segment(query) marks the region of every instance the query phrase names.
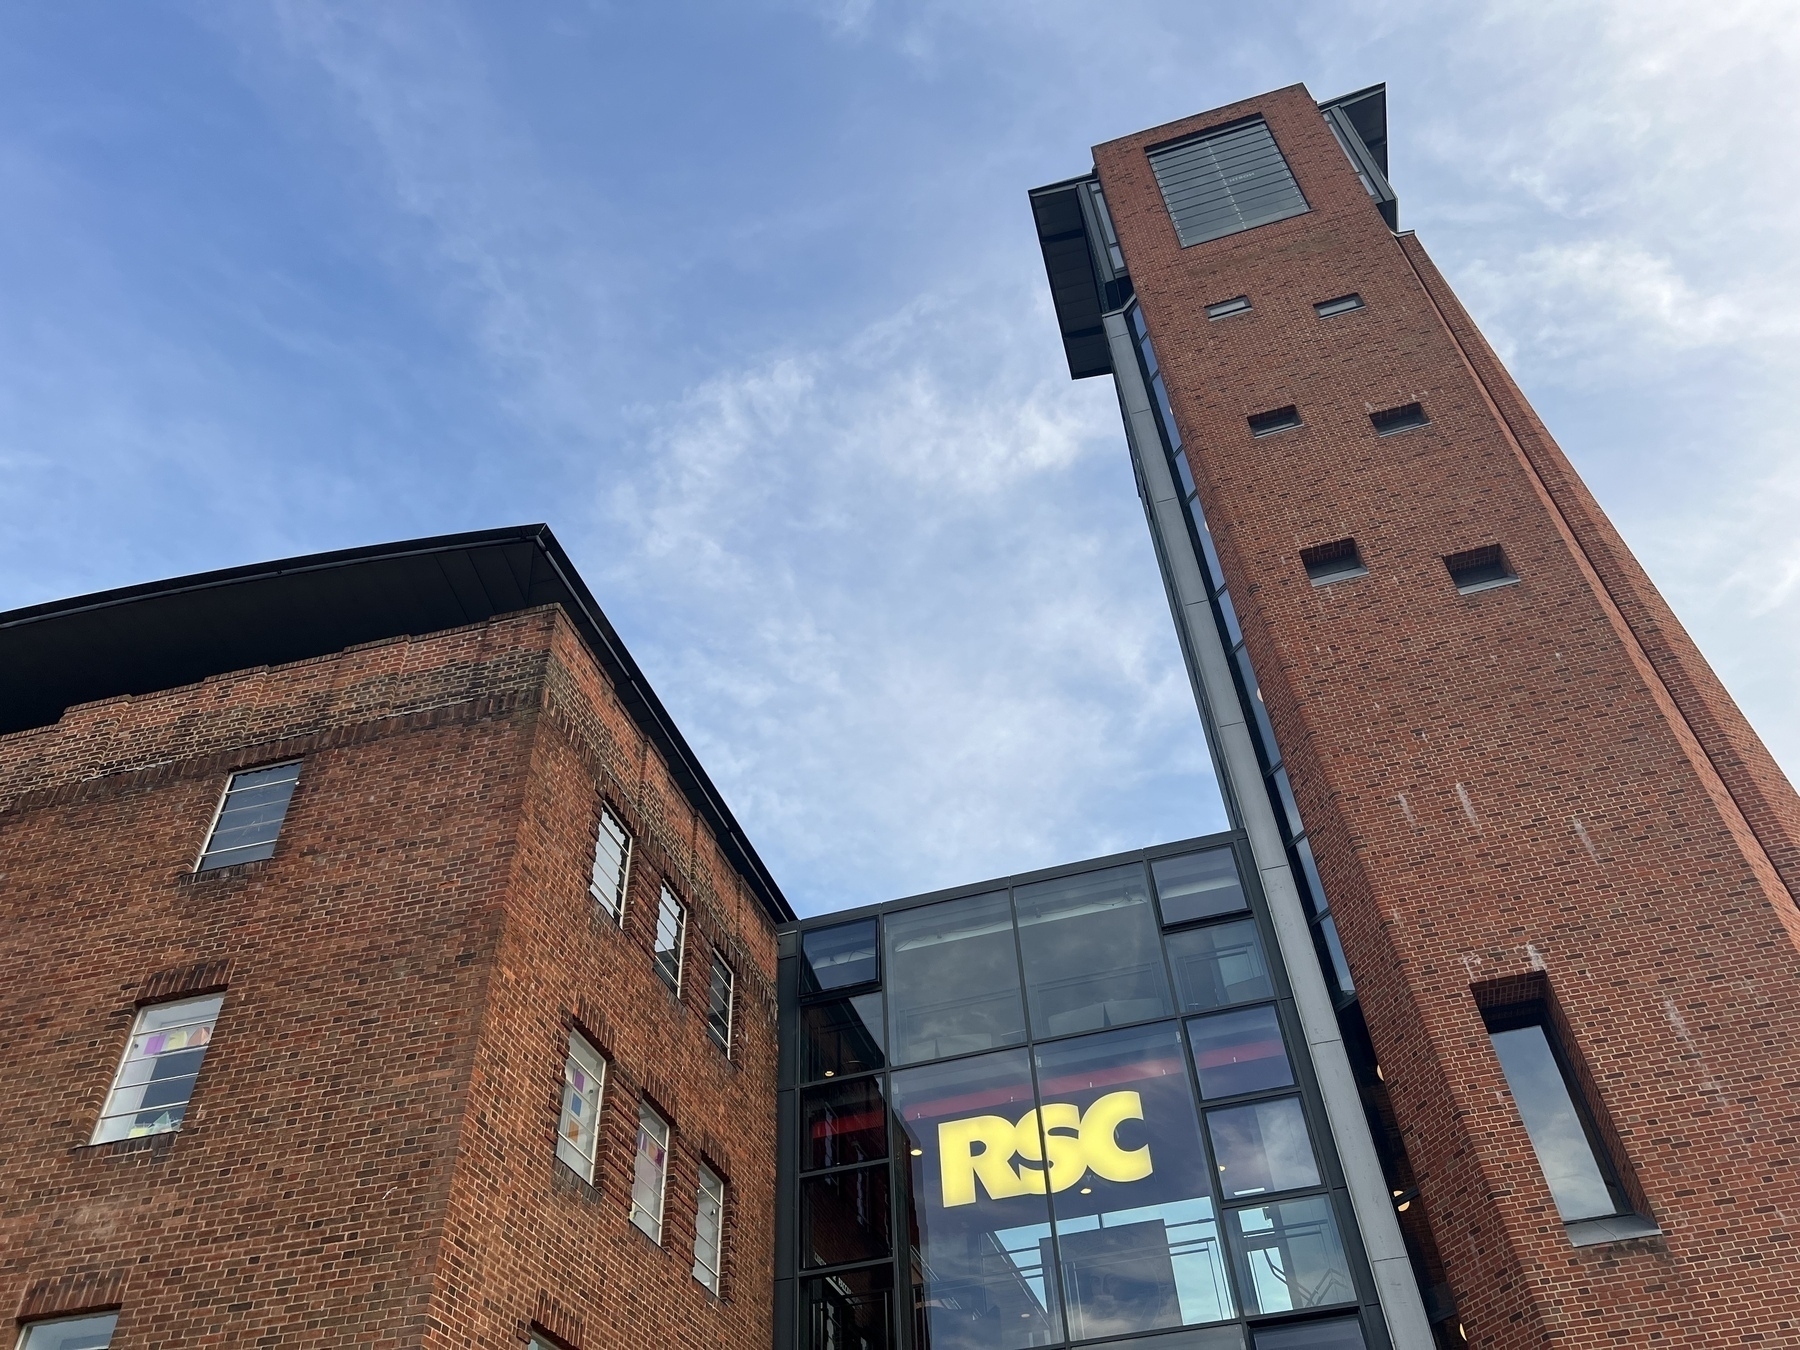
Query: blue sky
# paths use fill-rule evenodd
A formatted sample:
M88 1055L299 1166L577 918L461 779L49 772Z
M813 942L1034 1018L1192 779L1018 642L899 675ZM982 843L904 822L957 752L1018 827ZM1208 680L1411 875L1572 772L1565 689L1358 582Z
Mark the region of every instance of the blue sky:
M1025 199L1027 188L1085 170L1092 143L1296 80L1322 98L1386 79L1401 208L1780 759L1800 766L1800 464L1792 405L1800 324L1800 19L1790 5L1613 0L1220 4L834 0L609 3L64 3L0 11L0 609L215 566L420 535L545 519L558 533L800 910L835 908L1205 831L1223 823L1123 450L1110 382L1066 380Z

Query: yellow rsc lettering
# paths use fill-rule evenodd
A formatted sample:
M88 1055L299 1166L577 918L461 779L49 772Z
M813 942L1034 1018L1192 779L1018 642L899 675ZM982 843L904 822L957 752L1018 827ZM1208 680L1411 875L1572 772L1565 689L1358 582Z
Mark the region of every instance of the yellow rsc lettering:
M1144 1119L1140 1094L1134 1091L1122 1091L1105 1095L1093 1103L1081 1117L1079 1129L1079 1146L1088 1168L1104 1179L1120 1183L1135 1181L1151 1175L1153 1168L1149 1145L1130 1150L1120 1149L1117 1140L1116 1130L1127 1119Z
M1041 1109L1042 1137L1040 1141L1040 1111L1029 1111L1019 1122L1016 1129L1016 1150L1019 1157L1029 1162L1044 1162L1044 1168L1025 1167L1021 1171L1021 1181L1029 1193L1042 1194L1047 1189L1058 1193L1075 1185L1087 1169L1078 1134L1080 1110L1071 1103L1050 1103Z
M1028 1193L1029 1187L1008 1163L1017 1146L1018 1126L1002 1117L989 1115L939 1123L938 1142L943 1205L947 1208L974 1203L977 1198L975 1183L978 1176L990 1198L1001 1199Z

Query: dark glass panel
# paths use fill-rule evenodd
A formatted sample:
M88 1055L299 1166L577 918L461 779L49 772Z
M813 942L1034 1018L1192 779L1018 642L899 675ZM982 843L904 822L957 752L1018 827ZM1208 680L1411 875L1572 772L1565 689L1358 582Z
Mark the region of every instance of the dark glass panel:
M1252 716L1265 768L1271 768L1281 763L1281 755L1253 668L1246 650L1240 645L1234 652L1249 709Z
M1328 913L1317 925L1335 981L1340 992L1346 994L1354 993L1354 984L1333 918Z
M1227 1212L1227 1225L1246 1308L1249 1313L1273 1313L1355 1301L1356 1291L1328 1198L1320 1195Z
M1560 1215L1567 1222L1619 1213L1564 1075L1541 1024L1490 1033L1491 1040Z
M1149 1020L1173 1012L1143 866L1134 864L1018 887L1015 896L1033 1032L1041 1038Z
M802 1082L878 1069L883 1066L881 995L877 993L803 1007L800 1012L801 1066Z
M848 1271L806 1281L802 1298L801 1324L807 1350L893 1350L892 1311L893 1270L890 1264L872 1268Z
M801 1093L802 1167L809 1170L878 1159L887 1157L887 1114L877 1078L867 1077L806 1089Z
M1058 1292L1045 1255L1051 1228L1041 1174L1022 1164L1042 1149L1026 1050L1017 1049L897 1072L891 1076L891 1105L904 1133L907 1234L914 1253L914 1297L921 1346L936 1350L1021 1350L1060 1342L1062 1325Z
M878 977L877 920L869 919L806 932L802 937L801 987L803 993L815 993L867 983Z
M1166 934L1165 940L1176 979L1182 1010L1192 1012L1272 998L1274 992L1254 919L1246 919Z
M1294 1080L1275 1008L1271 1004L1194 1019L1187 1024L1202 1096L1216 1098L1291 1086Z
M893 1063L908 1063L1021 1043L1026 1035L1010 904L1003 892L935 904L886 916L884 927L891 1053Z
M1299 1097L1285 1097L1210 1111L1205 1116L1222 1187L1227 1198L1300 1188L1320 1184L1320 1175Z
M1035 1179L1052 1194L1070 1338L1085 1339L1224 1320L1236 1314L1179 1029L1165 1023L1060 1041L1036 1047L1044 1152L1022 1141L1021 1154Z
M1247 906L1232 850L1227 847L1154 860L1151 866L1164 923L1171 925L1243 911Z
M1350 1317L1263 1327L1257 1329L1254 1340L1255 1350L1367 1350L1359 1319Z
M1193 1328L1175 1332L1111 1341L1101 1346L1093 1346L1091 1350L1243 1350L1246 1344L1244 1329L1236 1324L1203 1328Z
M884 1164L871 1167L831 1173L802 1180L800 1187L803 1265L810 1267L837 1265L882 1257L890 1251L891 1241L888 1168Z
M1314 914L1323 914L1328 910L1329 904L1317 868L1309 840L1303 837L1294 841L1290 848L1291 858L1301 873L1303 899Z

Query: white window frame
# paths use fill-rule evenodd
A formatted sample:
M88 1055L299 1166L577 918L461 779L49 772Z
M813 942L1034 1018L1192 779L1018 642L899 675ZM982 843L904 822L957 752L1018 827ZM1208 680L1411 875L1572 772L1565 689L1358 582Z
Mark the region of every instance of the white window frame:
M646 1101L640 1103L638 1136L634 1159L631 1223L660 1246L662 1242L671 1132L667 1121ZM660 1159L654 1154L660 1150Z
M724 1179L703 1161L698 1167L698 1181L696 1193L694 1278L716 1296L721 1292L723 1259L726 1186ZM712 1208L710 1222L707 1211L709 1202Z
M710 1037L729 1058L731 1053L735 1011L735 971L721 953L714 951L708 987L707 1028ZM724 1024L722 1038L714 1020L714 993L718 986L718 977L721 971L724 975L725 998L724 1009Z
M591 869L589 893L616 924L623 926L633 854L633 836L609 805L602 804L599 821L596 828L594 856ZM619 856L617 879L603 884L602 866L603 850L609 838L616 846Z
M220 855L278 842L281 828L285 823L285 816L291 804L292 793L296 790L303 761L296 759L242 769L230 774L218 799L204 838L202 847L192 867L194 873L232 865L229 861L217 863L211 869L207 865L207 859L215 854L212 846L220 823L239 778L249 774L266 772L275 769L291 767L295 770L288 803L284 805L282 817L276 824L276 837L272 839L221 851Z
M658 908L656 933L653 942L653 964L658 975L679 999L681 991L684 965L687 910L685 903L665 884L661 889ZM664 918L671 910L675 918L672 948L663 947ZM673 972L666 969L663 954L667 950L673 951Z
M118 1309L81 1312L73 1315L62 1315L30 1320L22 1323L17 1344L18 1350L31 1350L36 1332L41 1328L70 1327L81 1322L107 1323L105 1328L106 1338L100 1345L110 1345L119 1316ZM97 1332L102 1329L97 1325L92 1329Z
M607 1060L581 1032L570 1031L565 1061L556 1150L556 1157L581 1179L592 1185L596 1168L599 1126L607 1073ZM574 1075L584 1071L592 1081L591 1095L587 1099L585 1151L583 1147L583 1115L571 1112L570 1099L578 1090Z
M153 1068L147 1075L135 1067L154 1062L163 1055L187 1053L197 1048L202 1052L192 1074L174 1075L189 1078L187 1095L179 1102L183 1120L195 1092L199 1072L212 1041L224 998L223 992L200 996L167 1000L141 1006L136 1013L126 1047L114 1075L90 1141L91 1145L179 1131L181 1120L141 1129L132 1124L122 1133L110 1132L107 1122L137 1117L158 1106L175 1107L177 1102L156 1103L147 1108L141 1104L147 1088L158 1081ZM184 1032L183 1044L173 1050L166 1048L167 1038L174 1032ZM135 1092L137 1102L123 1106ZM160 1040L165 1043L154 1050L149 1048ZM164 1023L171 1016L184 1019Z

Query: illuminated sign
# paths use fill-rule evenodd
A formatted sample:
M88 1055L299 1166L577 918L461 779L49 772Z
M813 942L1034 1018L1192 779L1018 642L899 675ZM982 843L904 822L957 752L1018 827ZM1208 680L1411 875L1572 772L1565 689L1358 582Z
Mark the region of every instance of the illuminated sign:
M1119 1091L1098 1098L1084 1113L1073 1103L1052 1103L1028 1112L1016 1122L992 1114L942 1122L937 1126L942 1202L947 1209L977 1201L976 1180L991 1199L1066 1191L1090 1171L1107 1181L1130 1182L1150 1176L1153 1169L1149 1145L1124 1150L1117 1142L1117 1129L1124 1121L1145 1118L1139 1092ZM1011 1161L1016 1155L1024 1166L1015 1169Z

